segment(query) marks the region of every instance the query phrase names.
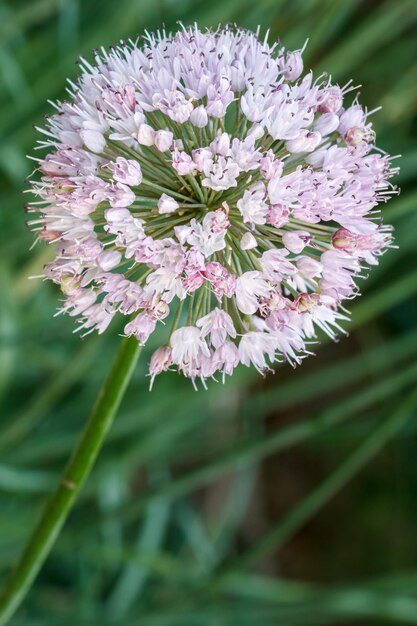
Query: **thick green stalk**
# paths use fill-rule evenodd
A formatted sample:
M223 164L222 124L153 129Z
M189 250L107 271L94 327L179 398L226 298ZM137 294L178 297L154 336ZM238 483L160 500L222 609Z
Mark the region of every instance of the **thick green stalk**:
M10 576L0 597L0 626L5 624L19 606L48 555L83 485L91 470L120 404L134 369L140 350L137 340L133 337L128 339L123 339L110 372L102 387L89 419L71 456L55 491L50 498L37 525L27 543L22 554Z

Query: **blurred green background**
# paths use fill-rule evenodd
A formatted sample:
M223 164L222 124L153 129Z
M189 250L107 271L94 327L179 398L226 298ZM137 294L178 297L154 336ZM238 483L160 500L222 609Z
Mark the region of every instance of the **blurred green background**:
M294 371L287 364L263 380L255 371L242 369L223 385L210 382L208 391L195 393L189 383L173 373L161 376L149 394L146 365L157 338L146 348L106 446L77 505L24 606L11 622L15 626L61 625L220 626L417 624L417 265L416 244L417 222L417 0L408 0L106 0L14 0L0 3L0 342L0 582L14 562L83 425L119 342L118 329L80 341L69 317L53 317L59 296L55 286L26 278L40 273L50 251L40 245L29 251L33 237L24 226L24 179L30 174L35 134L34 128L51 109L46 100L64 97L65 77L77 77L76 57L148 29L196 21L203 27L231 21L252 29L259 24L291 49L300 48L309 37L305 58L306 69L329 72L341 85L352 77L367 107L383 106L373 119L380 147L401 156L400 195L387 205L384 218L395 225L398 250L390 251L362 285L364 294L351 305L350 338L317 346L317 354Z

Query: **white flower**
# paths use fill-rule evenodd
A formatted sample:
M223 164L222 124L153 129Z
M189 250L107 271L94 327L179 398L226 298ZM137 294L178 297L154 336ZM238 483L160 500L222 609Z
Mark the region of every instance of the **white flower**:
M149 124L141 123L137 132L137 140L139 144L146 146L150 146L154 145L155 135L155 131Z
M259 261L264 277L271 281L272 283L279 284L283 281L294 275L296 271L296 268L292 262L287 258L289 253L286 249L272 249L264 252Z
M208 117L207 112L204 106L200 105L194 109L191 113L190 118L191 123L198 128L202 128L206 126L208 122Z
M190 221L190 226L180 226L175 228L175 232L181 243L187 243L194 247L206 257L210 256L216 252L224 249L226 245L225 238L225 229L221 230L213 229L213 221L211 213L207 213L202 223L194 219Z
M214 348L218 348L225 343L228 336L232 338L236 338L236 331L233 324L232 318L224 311L218 308L215 308L208 314L197 321L197 325L201 330L201 336L205 338L208 335L210 335L210 340Z
M309 244L312 239L312 235L308 231L297 230L293 231L284 233L282 239L285 246L289 251L297 254L303 251L304 247Z
M139 163L131 159L126 159L123 157L117 157L114 163L109 163L108 168L112 171L114 180L132 186L139 186L143 179L141 168Z
M257 182L244 192L243 197L237 202L237 206L243 217L243 221L246 223L260 224L261 225L266 223L269 207L265 200L266 196L266 188L263 182Z
M175 212L180 206L178 202L173 198L164 193L163 193L158 201L158 212L161 214L167 214Z
M278 344L278 340L273 334L257 331L252 331L243 335L239 344L239 357L242 364L248 367L252 364L261 374L268 368L265 356L268 357L271 363L275 361Z
M198 328L190 326L183 326L172 333L170 340L170 344L172 351L172 361L180 366L186 366L198 363L202 356L210 357L210 351Z
M237 186L237 178L240 172L240 168L232 159L223 157L216 157L206 161L204 165L204 170L205 177L202 181L202 185L217 191L225 190Z
M250 250L255 248L259 245L256 239L251 232L246 232L242 237L240 241L240 246L242 250Z
M231 374L240 361L264 372L268 364L283 358L296 365L307 355L318 327L333 338L346 318L338 309L358 293L357 281L391 244L390 227L383 224L377 206L396 190L389 179L395 172L389 156L377 150L369 114L355 98L347 109L343 98L352 87L332 85L328 76L314 79L312 72L303 77L303 50L286 51L278 41L269 44L266 36L228 25L215 31L181 26L176 33L146 33L144 38L94 53L94 62L82 61L82 77L72 86L69 102L59 102L45 129L42 146L48 148L30 184L37 199L27 209L36 216L29 221L38 239L51 245L56 257L44 267L44 276L59 286L65 299L59 311L79 318L79 330L104 332L114 316L137 316L125 324L125 332L144 344L160 322L172 314L170 346L164 345L150 360L151 379L171 366L194 382ZM188 321L186 328L181 314L182 300Z
M154 143L156 148L162 152L166 152L171 148L173 141L174 137L172 132L167 130L160 130L155 133L154 138Z
M248 271L237 278L236 285L236 302L239 309L245 314L255 314L259 305L258 298L263 297L267 297L271 291L271 287L258 271Z

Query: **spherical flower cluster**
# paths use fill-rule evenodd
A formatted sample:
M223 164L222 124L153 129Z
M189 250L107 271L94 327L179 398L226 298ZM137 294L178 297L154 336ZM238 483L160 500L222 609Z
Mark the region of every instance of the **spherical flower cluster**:
M39 175L30 187L39 199L28 208L38 214L30 223L40 239L54 245L56 258L45 267L45 277L59 285L66 299L60 310L78 318L81 332L104 331L117 313L127 317L123 332L144 344L161 321L163 344L150 359L151 378L173 367L191 379L230 375L239 363L264 371L275 361L286 360L295 365L308 353L318 328L333 338L347 316L341 302L357 295L356 279L391 245L390 227L383 226L376 206L396 190L388 181L393 172L389 157L375 148L370 115L355 99L348 104L345 97L352 87L332 85L324 74L315 80L310 72L303 77L302 50L290 52L252 32L230 27L202 32L195 26L170 35L163 32L96 53L94 65L81 59L82 74L76 84L70 83L71 101L56 104L57 111L48 121L40 146L49 149L45 158L39 160Z

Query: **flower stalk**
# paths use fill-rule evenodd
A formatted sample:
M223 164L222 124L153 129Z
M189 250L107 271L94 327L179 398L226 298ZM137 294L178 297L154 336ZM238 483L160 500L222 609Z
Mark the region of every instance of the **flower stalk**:
M135 367L141 349L135 338L124 338L122 342L111 369L102 387L89 419L69 460L57 487L47 503L39 521L25 547L0 596L0 626L6 624L23 600L37 574L45 561L87 478L101 449L121 402Z

